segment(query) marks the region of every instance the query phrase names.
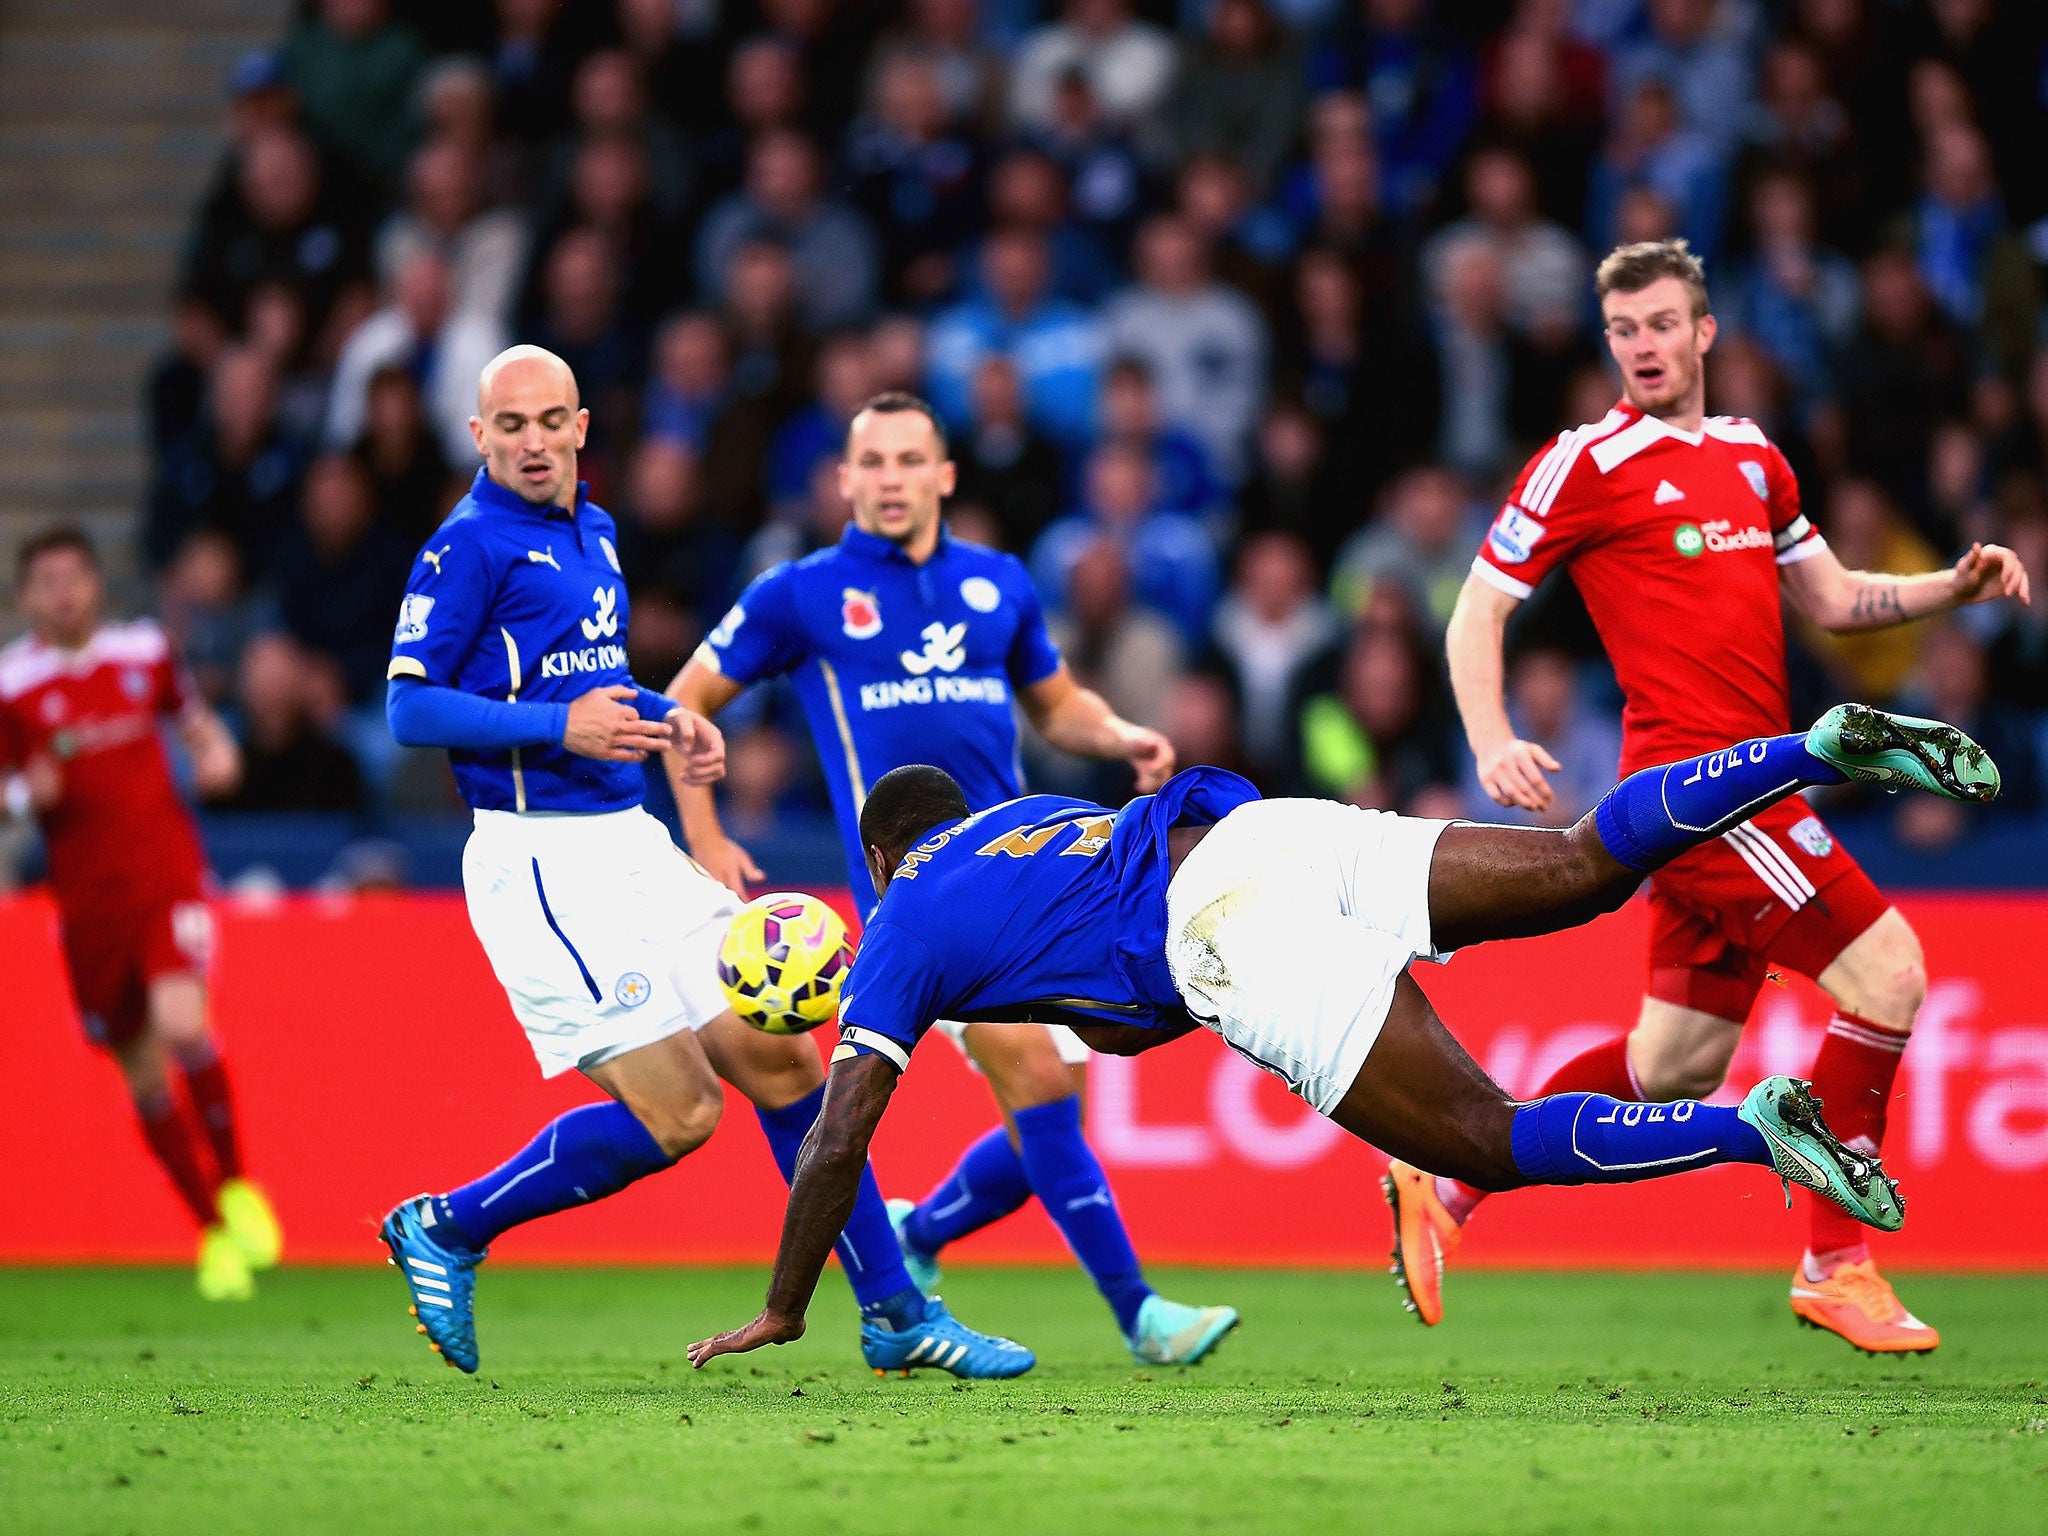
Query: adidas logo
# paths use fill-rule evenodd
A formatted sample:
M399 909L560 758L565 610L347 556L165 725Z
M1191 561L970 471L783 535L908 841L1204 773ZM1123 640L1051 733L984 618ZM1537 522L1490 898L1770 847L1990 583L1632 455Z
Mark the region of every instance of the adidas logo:
M1667 480L1660 480L1654 496L1654 504L1663 505L1685 499L1685 494Z

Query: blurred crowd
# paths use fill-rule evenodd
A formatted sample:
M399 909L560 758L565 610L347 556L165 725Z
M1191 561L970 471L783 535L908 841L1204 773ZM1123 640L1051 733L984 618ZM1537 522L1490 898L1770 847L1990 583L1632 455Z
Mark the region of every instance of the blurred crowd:
M2048 590L2048 364L2040 313L2048 262L2048 8L2018 0L406 0L310 0L278 46L239 62L226 108L231 145L194 220L174 307L174 344L149 385L155 481L142 533L166 621L246 739L246 809L428 809L452 804L444 771L396 750L382 727L382 669L407 564L478 464L467 427L479 365L511 341L540 342L572 363L594 417L584 474L621 523L635 673L659 688L751 575L837 539L847 517L830 472L852 405L883 387L924 393L948 422L961 477L952 530L1026 559L1074 670L1193 759L1236 766L1267 787L1428 814L1498 814L1480 794L1443 675L1441 632L1485 525L1529 451L1562 427L1602 416L1618 394L1590 293L1591 263L1616 241L1682 235L1706 258L1722 334L1709 365L1710 409L1756 418L1791 457L1813 516L1849 566L1932 570L1978 538L2011 543ZM2006 765L2006 815L2038 809L2048 690L2048 611L1995 606L1958 620L1840 638L1794 630L1797 698L1893 701L1964 724ZM1562 582L1526 606L1511 634L1510 715L1563 762L1557 815L1576 816L1614 775L1619 701L1574 591ZM740 836L822 801L794 715L771 695L736 717L728 798ZM1033 753L1036 783L1116 797L1109 769ZM1897 831L1930 848L1965 831L1958 807L1922 801Z

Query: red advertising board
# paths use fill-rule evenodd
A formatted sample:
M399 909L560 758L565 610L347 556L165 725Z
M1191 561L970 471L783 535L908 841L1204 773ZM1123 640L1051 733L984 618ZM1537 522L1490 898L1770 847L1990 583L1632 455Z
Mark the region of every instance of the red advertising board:
M244 1110L252 1169L276 1196L296 1260L373 1261L375 1220L396 1198L459 1181L514 1150L548 1116L594 1093L578 1076L543 1084L454 896L413 896L224 907L215 1009ZM2048 999L2039 979L2048 897L1922 896L1901 902L1925 941L1932 987L1892 1105L1886 1157L1909 1197L1907 1229L1879 1243L1884 1262L1904 1267L2048 1267L2048 1224L2026 1215L2048 1207ZM1143 1255L1156 1262L1381 1264L1388 1236L1375 1182L1382 1161L1205 1034L1139 1058L1092 1063L1088 1124ZM52 910L31 897L0 901L0 1028L9 1067L0 1118L0 1260L182 1259L193 1245L184 1217L141 1146L115 1072L82 1042L55 945ZM1804 1225L1761 1170L1740 1167L1625 1188L1521 1192L1495 1200L1472 1227L1463 1261L1483 1265L1782 1265L1799 1249ZM1526 1094L1559 1062L1633 1019L1642 975L1644 916L1640 903L1581 931L1471 951L1416 973L1451 1027L1508 1088ZM735 1095L717 1137L684 1164L613 1199L507 1235L494 1257L550 1261L757 1261L771 1254L785 1194L751 1114ZM923 1044L877 1142L875 1162L886 1192L921 1194L994 1118L989 1096L942 1038ZM1798 981L1765 989L1727 1094L1767 1072L1806 1072L1828 1014L1822 995ZM1050 1261L1065 1257L1053 1227L1031 1207L952 1254L957 1260Z

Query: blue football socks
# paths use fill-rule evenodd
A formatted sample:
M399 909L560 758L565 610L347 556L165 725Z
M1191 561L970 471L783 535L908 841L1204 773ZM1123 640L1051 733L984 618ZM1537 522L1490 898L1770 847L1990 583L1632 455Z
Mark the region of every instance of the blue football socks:
M1022 1159L1000 1123L968 1148L947 1178L935 1187L903 1224L902 1233L905 1242L926 1259L936 1258L946 1245L1015 1212L1032 1194Z
M1843 783L1847 776L1808 750L1804 734L1755 739L1693 759L1637 771L1608 791L1595 808L1595 827L1605 848L1619 863L1646 873L1803 787Z
M1512 1154L1518 1170L1534 1184L1626 1183L1729 1162L1772 1164L1766 1139L1732 1107L1715 1106L1688 1099L1647 1105L1590 1093L1563 1093L1518 1106L1511 1125Z
M433 1199L438 1225L445 1224L474 1250L481 1250L508 1228L612 1195L643 1177L671 1166L674 1161L629 1110L610 1100L570 1110L549 1124L519 1153L486 1176Z
M1127 1338L1135 1329L1139 1309L1151 1294L1100 1165L1082 1134L1079 1098L1071 1096L1055 1102L1018 1111L1014 1117L1020 1145L1021 1159L1031 1188L1113 1310Z
M864 1318L900 1331L923 1321L926 1312L925 1299L908 1274L872 1168L864 1167L854 1208L835 1247ZM776 1110L755 1108L777 1165L786 1181L793 1181L802 1146L823 1105L825 1089L823 1084L802 1099Z

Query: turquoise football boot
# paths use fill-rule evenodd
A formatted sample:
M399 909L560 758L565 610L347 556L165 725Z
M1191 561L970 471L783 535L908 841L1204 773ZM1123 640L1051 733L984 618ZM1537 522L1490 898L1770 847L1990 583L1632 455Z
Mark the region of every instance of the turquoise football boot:
M1008 1339L978 1333L957 1320L935 1296L927 1298L925 1319L910 1328L892 1331L873 1322L862 1322L861 1343L864 1360L879 1376L893 1370L908 1376L914 1368L937 1368L966 1379L1010 1379L1031 1370L1037 1361L1030 1350Z
M914 1285L927 1296L933 1295L941 1282L942 1272L936 1258L919 1252L904 1237L904 1226L916 1207L916 1203L903 1197L886 1201L886 1208L907 1271Z
M1241 1321L1236 1309L1223 1306L1196 1307L1174 1302L1153 1293L1142 1303L1133 1332L1127 1341L1134 1357L1141 1363L1191 1365L1200 1361Z
M1997 797L2001 786L2000 773L1984 749L1955 727L1941 722L1894 714L1865 705L1850 703L1831 708L1807 731L1807 748L1854 781L1895 791L1902 787L1915 787L1952 800L1983 804Z
M1814 1097L1807 1082L1784 1076L1770 1076L1757 1084L1738 1107L1738 1115L1762 1134L1771 1152L1774 1168L1786 1185L1787 1205L1791 1205L1790 1184L1795 1182L1825 1197L1862 1223L1887 1232L1899 1230L1904 1221L1904 1201L1876 1155L1857 1152L1842 1144L1821 1118L1822 1102Z
M431 1221L430 1196L421 1195L400 1204L387 1215L378 1233L392 1254L389 1262L400 1269L410 1290L417 1331L427 1336L430 1347L449 1365L474 1374L479 1364L473 1314L475 1268L487 1253L448 1249L426 1234Z

